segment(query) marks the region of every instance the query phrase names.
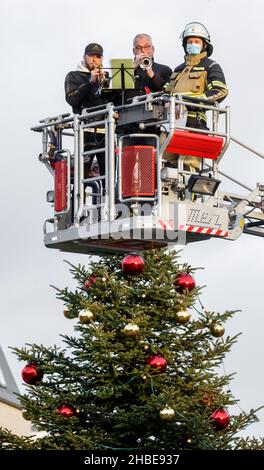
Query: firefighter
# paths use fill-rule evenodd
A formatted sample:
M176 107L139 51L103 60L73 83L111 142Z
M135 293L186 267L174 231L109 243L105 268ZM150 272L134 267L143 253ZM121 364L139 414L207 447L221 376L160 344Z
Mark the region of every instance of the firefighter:
M192 22L187 24L181 36L182 40L182 45L186 54L184 63L175 68L169 82L165 87L165 91L174 94L179 94L191 98L201 98L206 100L210 103L215 101L220 102L227 96L228 92L223 71L218 63L209 58L213 51L209 33L205 26L198 22ZM207 120L205 112L196 108L188 109L187 122L187 127L207 129Z

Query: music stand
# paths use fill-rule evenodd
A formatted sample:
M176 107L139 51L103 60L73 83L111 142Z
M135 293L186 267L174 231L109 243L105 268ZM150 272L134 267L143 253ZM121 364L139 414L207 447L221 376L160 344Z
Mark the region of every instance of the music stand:
M112 78L112 89L135 89L135 83L134 70L133 59L111 59L111 67L114 72Z
M124 105L130 99L138 95L145 94L145 90L137 90L135 87L135 81L134 72L133 59L111 59L111 67L105 70L111 70L114 72L110 78L112 84L112 88L102 90L102 96L109 101L109 97L110 97L115 106Z

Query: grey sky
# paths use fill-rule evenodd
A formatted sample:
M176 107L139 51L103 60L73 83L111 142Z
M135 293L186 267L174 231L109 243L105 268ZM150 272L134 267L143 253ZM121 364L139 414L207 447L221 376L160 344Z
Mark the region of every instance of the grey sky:
M263 95L262 91L263 73L263 2L259 0L242 0L238 3L223 0L155 1L144 3L137 1L93 2L82 0L1 0L0 8L1 82L1 221L1 319L0 342L21 389L20 371L23 367L9 350L8 346L22 346L28 341L50 345L60 343L59 334L72 332L73 323L62 316L63 304L55 299L55 294L48 284L60 286L73 285L63 258L75 263L88 261L85 256L65 254L44 248L42 237L42 222L51 215L51 209L45 201L46 191L52 188L51 177L37 159L41 149L40 135L29 130L39 119L71 110L64 98L64 79L67 72L74 69L81 58L86 44L95 41L103 44L106 66L110 58L132 57L132 40L136 33L147 32L152 36L156 50L155 57L157 61L174 67L182 62L183 52L179 38L185 24L195 20L203 22L209 30L214 48L213 58L222 65L230 92L224 104L231 106L232 135L263 152ZM230 388L244 410L262 405L264 401L262 368L264 315L262 297L262 278L264 239L242 235L236 242L215 240L189 245L182 251L182 261L205 268L197 272L196 279L199 285L207 285L201 299L206 308L219 311L226 309L242 309L227 326L227 334L243 333L233 351L226 359L225 366L228 373L236 371L237 375ZM264 162L232 144L223 161L222 170L253 186L259 181L264 182ZM264 435L264 412L258 414L262 421L248 430L252 433Z

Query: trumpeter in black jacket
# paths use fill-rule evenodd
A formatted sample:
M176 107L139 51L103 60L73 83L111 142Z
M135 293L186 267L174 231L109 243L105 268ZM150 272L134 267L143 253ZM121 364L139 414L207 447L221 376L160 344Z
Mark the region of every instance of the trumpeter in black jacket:
M143 34L139 34L134 38L133 45L133 51L135 59L135 69L134 73L135 77L135 87L138 89L143 89L147 92L154 92L161 91L170 78L172 72L171 68L165 65L154 62L154 47L152 42L152 38L147 34ZM150 64L148 68L142 68L144 61L141 60L145 57L150 58Z
M103 98L100 92L103 82L108 80L108 73L103 71L103 48L98 44L92 43L85 47L85 53L82 60L78 65L76 71L72 71L68 73L65 79L65 93L66 101L71 105L74 114L81 114L83 109L101 105L106 103L107 99ZM89 150L104 147L104 136L103 129L95 128L85 132L84 137L85 151ZM105 161L104 154L98 152L97 159L101 176L105 174ZM85 166L85 178L89 173L93 158L91 156Z

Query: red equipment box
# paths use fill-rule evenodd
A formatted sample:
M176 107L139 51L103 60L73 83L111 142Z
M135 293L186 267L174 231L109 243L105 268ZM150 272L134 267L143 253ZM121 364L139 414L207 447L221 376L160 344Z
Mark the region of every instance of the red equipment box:
M121 163L122 181L122 197L133 197L146 196L155 197L156 178L155 153L155 148L152 146L137 145L135 146L127 146L122 149Z
M166 149L166 152L199 157L202 158L208 158L213 160L217 159L223 147L224 139L220 137L218 137L187 131L175 130L168 146Z
M66 160L62 160L60 161L55 163L55 211L57 212L61 212L67 209L67 164Z

